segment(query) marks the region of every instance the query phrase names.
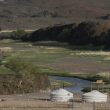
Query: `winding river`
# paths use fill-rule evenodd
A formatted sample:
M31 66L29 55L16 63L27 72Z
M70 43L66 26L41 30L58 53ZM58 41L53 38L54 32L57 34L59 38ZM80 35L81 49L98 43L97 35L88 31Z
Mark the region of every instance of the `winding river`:
M65 89L71 92L81 92L82 89L86 87L89 87L91 84L91 82L87 80L84 80L79 78L67 77L53 76L49 76L50 79L60 80L65 81L71 83L76 83L76 85L67 87L65 87Z

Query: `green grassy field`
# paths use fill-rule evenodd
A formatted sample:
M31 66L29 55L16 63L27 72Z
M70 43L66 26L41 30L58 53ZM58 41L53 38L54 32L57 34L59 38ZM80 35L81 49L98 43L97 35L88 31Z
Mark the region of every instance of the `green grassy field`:
M32 46L32 44L30 43L25 43L16 41L1 41L0 43L0 47L10 47L12 48L12 52L7 52L1 53L1 61L0 70L0 74L6 74L11 72L11 70L10 70L4 66L6 62L7 62L11 59L17 59L19 62L19 59L23 61L24 62L30 62L30 64L34 64L38 69L38 70L40 73L44 73L52 75L59 75L78 76L85 78L93 77L98 76L106 78L110 77L109 72L110 74L110 52L98 51L90 51L80 50L82 51L68 49L68 48L59 47L47 46Z

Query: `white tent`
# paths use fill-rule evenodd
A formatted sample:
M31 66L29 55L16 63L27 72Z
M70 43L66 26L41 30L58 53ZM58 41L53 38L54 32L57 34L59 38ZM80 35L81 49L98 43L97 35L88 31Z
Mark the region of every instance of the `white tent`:
M107 95L104 94L96 90L93 90L93 91L83 94L82 99L87 102L107 102Z
M64 89L57 89L59 90L52 91L51 94L51 101L65 102L69 101L73 99L73 94L70 92Z

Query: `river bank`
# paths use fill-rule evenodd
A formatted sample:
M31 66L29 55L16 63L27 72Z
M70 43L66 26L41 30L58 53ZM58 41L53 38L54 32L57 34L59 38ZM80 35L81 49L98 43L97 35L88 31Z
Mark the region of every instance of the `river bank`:
M81 79L79 78L66 77L56 76L49 76L49 80L50 79L58 80L66 82L73 84L73 85L69 86L64 86L63 84L63 87L69 91L74 93L75 91L75 93L80 92L78 93L82 92L83 89L87 87L90 87L91 83L90 81ZM75 84L76 85L74 85L74 84Z
M67 85L63 86L65 85L61 86L61 88L64 88L71 92L75 93L79 93L88 92L92 90L97 90L101 92L108 93L109 95L110 91L110 84L106 82L104 83L106 84L101 85L103 84L96 85L98 84L93 84L93 81L91 81L87 79L88 80L81 78L72 77L68 76L70 77L66 76L49 76L49 79L52 79L66 82L71 84L72 85Z
M109 76L110 67L110 63L109 58L108 60L104 60L106 59L110 57L110 53L108 52L100 51L102 52L95 51L77 50L73 50L65 47L55 46L43 46L33 45L32 43L28 42L13 41L7 40L4 40L0 41L0 46L3 47L9 47L13 50L10 52L4 52L1 56L0 74L3 74L7 76L9 73L12 74L17 74L22 72L24 74L24 69L21 65L23 64L28 65L25 73L26 74L25 76L27 77L27 73L28 73L27 69L29 69L31 73L33 69L34 68L30 68L33 64L35 69L36 67L36 73L38 73L40 75L59 76L74 78L78 78L83 79L90 81L95 81L100 79L106 81L104 82L108 82L110 81L108 76ZM101 73L105 73L104 75ZM14 84L13 82L12 85Z

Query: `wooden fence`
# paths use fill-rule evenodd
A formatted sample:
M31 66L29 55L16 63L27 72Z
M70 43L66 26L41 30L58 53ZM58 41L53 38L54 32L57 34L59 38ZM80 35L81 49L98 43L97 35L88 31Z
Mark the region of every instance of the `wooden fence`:
M62 102L58 102L44 101L8 101L10 102L6 101L4 102L0 102L0 110L4 109L3 110L10 108L11 110L11 108L20 109L20 108L24 110L30 109L30 110L34 109L38 110L42 109L49 110L54 110L52 109L59 110L63 110L61 109L66 110L71 110L69 109L74 110L110 110L110 103L100 103L102 104L98 103L93 104L95 103L89 103L73 102L64 102L66 103Z
M96 102L95 107L93 110L110 110L110 103L97 103Z
M37 95L41 97L39 97L34 99L35 98L29 99L31 98L27 98L28 96L26 95L25 97L21 97L24 99L22 100L18 98L18 100L14 100L10 98L5 101L1 101L0 104L0 110L13 110L12 108L16 108L14 110L29 110L27 109L32 110L110 110L110 100L107 101L109 102L105 103L86 103L82 102L81 95L82 94L76 94L75 93L73 102L55 102L49 101L48 97L44 97L47 95L43 94L41 95L39 94ZM109 99L110 99L110 97L108 98ZM26 100L25 98L26 97Z

